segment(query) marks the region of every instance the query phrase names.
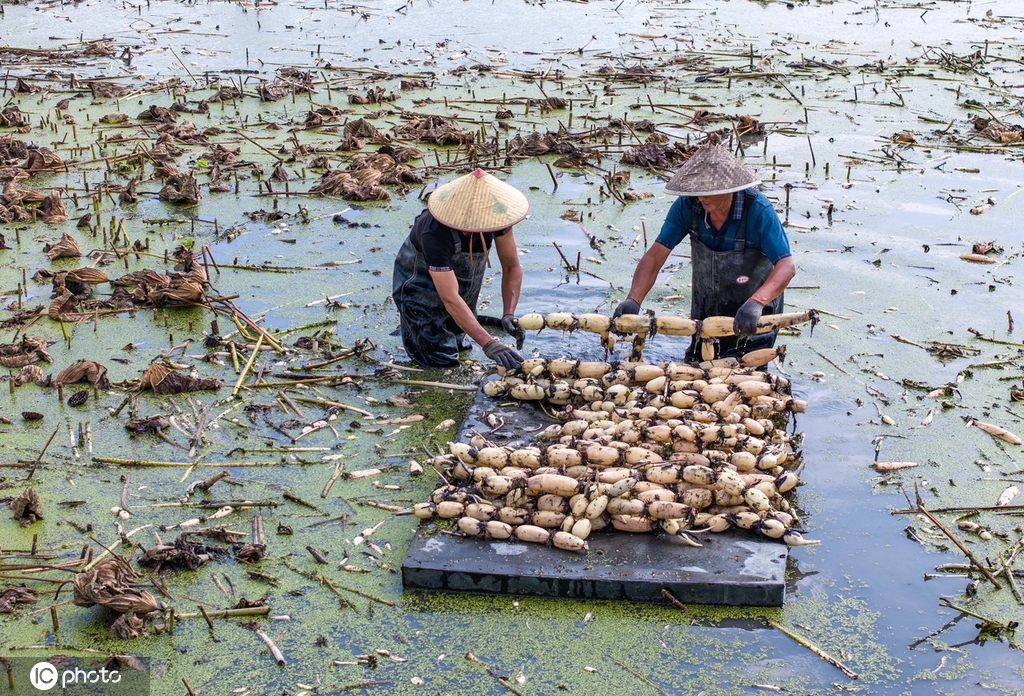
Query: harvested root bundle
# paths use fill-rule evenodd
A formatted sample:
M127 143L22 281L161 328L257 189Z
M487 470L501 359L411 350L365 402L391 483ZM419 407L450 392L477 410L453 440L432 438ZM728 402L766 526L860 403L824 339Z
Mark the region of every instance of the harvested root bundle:
M673 316L654 317L643 315L622 315L613 319L604 315L594 314L575 315L563 312L556 312L545 315L534 313L524 314L516 320L519 327L525 331L538 331L545 328L563 331L581 330L593 333L604 334L610 330L620 334L662 334L674 336L691 336L696 334L708 338L733 336L733 317L715 316L699 320ZM814 309L801 312L763 315L757 323L757 333L765 333L811 321L812 327L817 323L818 314Z
M756 334L766 333L802 323L811 322L812 331L818 320L818 313L814 310L809 310L802 312L763 315L758 321ZM731 336L735 335L733 329L734 317L713 316L706 318L700 322L700 336L707 338L714 338Z
M758 351L745 360L732 358L699 363L585 362L569 359L529 359L483 387L488 394L554 404L564 419L537 432L531 445L517 448L497 447L478 434L469 442L449 442L449 453L427 460L449 484L434 490L428 502L416 504L412 513L421 518L451 519L466 536L549 544L567 550L587 551L585 540L602 528L636 534L661 531L690 546L701 547L700 533L740 529L791 545L818 543L804 538L787 496L799 485L799 438L785 432L785 413L805 411L807 402L790 397L788 379L753 368L785 354L783 348ZM580 329L584 323L603 330L604 324L587 316L562 315L526 317L528 325Z

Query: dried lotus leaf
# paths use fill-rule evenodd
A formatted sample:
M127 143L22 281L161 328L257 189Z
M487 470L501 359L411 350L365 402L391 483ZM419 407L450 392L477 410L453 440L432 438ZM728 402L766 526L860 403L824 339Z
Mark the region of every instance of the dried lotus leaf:
M140 615L147 615L159 609L156 599L148 592L143 590L127 589L123 593L112 596L98 603L118 613L132 613Z
M199 185L195 177L191 173L174 170L167 178L163 187L158 194L159 200L194 205L198 203L201 197Z
M20 386L28 383L33 382L41 386L45 383L45 378L42 370L38 365L30 364L22 367L18 375L13 378L15 386Z
M0 354L0 365L10 368L24 368L32 366L39 361L41 355L36 351L32 351L28 353L22 353L10 355L6 355Z
M125 424L125 428L130 431L137 433L155 433L171 427L170 421L163 416L158 414L158 415L142 418L131 419Z
M202 285L193 281L185 280L172 281L169 286L156 288L151 291L149 296L151 301L158 306L162 306L170 301L190 303L197 303L202 301L204 297L204 291Z
M50 260L54 260L58 258L75 257L81 256L80 248L77 241L69 233L64 233L60 241L53 244L45 244L44 251Z
M16 604L29 604L36 603L38 600L34 592L24 584L8 588L0 592L0 613L9 613L13 612Z
M75 574L72 581L73 585L72 603L77 606L88 608L96 605L94 587L93 583L95 576L95 569Z
M59 385L86 382L96 388L107 388L110 384L106 376L107 368L98 362L85 359L81 359L56 374L55 383Z
M66 209L61 199L59 190L53 188L48 195L41 201L38 207L38 211L44 222L49 223L65 222L68 218Z
M80 300L78 297L65 288L60 294L51 301L47 311L47 316L52 319L56 320L60 320L64 314L74 313Z
M114 286L132 287L142 285L157 287L169 284L171 279L167 276L148 269L131 272L111 281Z
M219 380L206 378L196 378L188 376L175 372L171 372L157 385L153 387L154 393L161 395L174 394L195 391L218 389L223 386Z
M172 373L171 369L161 363L151 363L147 368L142 377L138 388L140 391L148 388L155 389L168 375Z
M82 268L67 272L66 279L77 282L91 284L98 284L108 282L109 278L105 272L99 269L88 267Z
M128 640L140 637L148 634L145 629L145 625L144 621L134 614L123 614L114 621L109 630L109 635L111 639L120 640Z
M12 500L9 504L10 509L14 510L14 517L23 526L27 526L32 523L43 518L42 506L41 499L33 487L29 486L22 494Z

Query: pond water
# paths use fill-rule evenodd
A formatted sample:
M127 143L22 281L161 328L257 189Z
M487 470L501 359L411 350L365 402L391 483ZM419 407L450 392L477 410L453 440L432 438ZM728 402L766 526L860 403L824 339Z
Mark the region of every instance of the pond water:
M25 332L47 337L57 370L84 356L105 363L114 382L137 378L147 363L188 338L195 341L174 357L228 387L170 399L143 394L132 406L138 416L232 412L205 433L197 458L153 436L127 436L122 390L102 391L77 411L51 390L26 385L0 395L0 454L4 463L42 461L32 479L44 500L46 519L26 529L0 519L0 548L27 549L34 539L63 560L77 558L83 544L117 542L113 508L125 492L134 516L121 526L148 548L159 525L173 525L202 511L152 506L179 498L187 485L227 466L233 483L219 483L203 498L262 500L270 553L258 570L279 579L275 585L227 559L166 575L176 612L232 606L240 596L266 598L277 620L259 620L289 661L279 669L254 631L234 620L180 620L172 637L111 641L102 609L59 604L60 630L50 630L52 591L0 623L0 651L35 657L92 650L146 656L153 670L153 693L183 693L183 676L198 694L332 692L366 681L363 692L467 694L507 692L483 667L463 658L470 651L523 694L966 693L1024 693L1024 661L1018 636L979 632L978 619L941 605L942 598L998 623L1020 620L1021 606L1009 591L954 575L926 580L939 564L964 561L961 553L920 515L891 513L912 506L915 485L929 508L989 506L1022 476L1021 450L968 425L975 418L1024 434L1024 407L1007 395L1022 380L1021 309L1021 144L986 138L976 118L1019 129L1023 123L1020 3L694 2L434 2L405 3L40 3L0 5L0 57L6 77L4 99L29 115L30 132L0 131L51 148L75 166L19 182L34 189L62 188L70 221L0 225L10 249L0 250L0 322L14 315L21 282L25 307L48 304L50 283L30 280L37 269L77 269L85 259L46 260L41 243L68 231L87 249L105 246L100 236L74 227L77 216L94 211L102 226L121 219L128 239L147 239L155 256L117 261L108 274L161 264L162 251L192 239L220 264L211 284L270 330L309 335L326 326L341 346L369 337L372 360L404 362L389 296L391 262L427 190L465 162L465 149L423 147L425 183L382 204L303 195L320 177L302 157L284 163L290 178L263 195L280 148L318 147L340 166L354 153L336 151L342 134L303 126L306 111L330 103L387 131L403 122L402 110L453 116L503 142L515 135L652 119L659 131L684 140L731 121L697 121L698 110L761 121L767 134L743 140L746 157L787 225L799 274L786 294L789 309L821 309L821 323L780 338L789 350L781 370L811 407L796 419L807 464L797 499L808 535L824 543L791 550L786 604L779 610L631 606L620 603L404 594L396 572L417 524L364 502L408 504L426 497L435 481L407 477L405 463L455 436L442 421L461 418L466 395L372 376L378 362L343 361L353 383L288 391L294 397L334 400L389 418L425 414L419 423L379 423L344 410L328 429L293 443L258 418L258 404L283 422L276 389L246 390L244 402L228 398L239 372L200 361L213 314L203 309L156 309L70 324L42 319ZM532 215L515 229L525 273L520 311L611 312L671 202L657 173L619 163L624 147L638 143L627 133L602 144L602 158L579 170L548 168L555 156L514 159L501 176L530 197ZM93 195L104 181L117 191L138 169L112 170L102 161L155 141L153 127L134 118L151 105L169 106L176 97L147 84L179 79L187 99L209 98L217 84L242 83L249 97L186 116L263 168L261 177L242 169L224 193L205 190L198 206L177 207L160 200L146 164L137 205ZM644 308L685 315L689 305L689 258L684 244L676 250ZM973 553L993 561L1022 537L1019 507L974 517L997 533L991 541L961 533ZM259 102L254 89L285 66L314 72L315 93ZM526 338L525 351L598 357L594 336L545 331ZM103 37L116 48L112 57L39 57L7 48L71 50ZM631 170L630 190L654 195L624 205L606 193L604 177L613 168ZM769 619L792 629L860 674L856 681L766 624ZM103 76L135 90L131 97L101 100L69 83ZM488 365L405 375L414 379L471 384ZM320 497L340 453L347 471L395 466L367 479L339 479L328 497ZM380 566L350 543L358 533L379 523ZM312 358L267 353L254 364L270 375ZM977 242L993 242L999 264L977 265L959 259ZM191 146L174 162L209 183L200 146ZM16 497L26 486L24 469L4 468L0 496ZM659 336L646 349L650 361L680 354L684 344ZM485 286L482 312L498 314L499 280L494 268ZM919 462L918 468L880 476L868 466L875 460ZM349 103L377 85L399 95L394 103ZM549 97L569 99L573 108L546 112L525 102ZM656 74L645 83L613 76L640 64ZM33 95L10 94L17 76L46 89ZM276 206L289 215L272 223L245 215ZM507 129L493 115L502 101L516 112ZM372 573L343 573L337 563L345 555ZM112 111L132 117L124 127L97 124ZM182 465L119 468L117 458ZM52 115L64 97L77 130ZM305 422L321 416L323 404L300 402ZM315 564L305 545L330 551L330 565ZM412 410L384 403L396 393L412 397ZM401 79L425 79L429 86L400 93ZM282 499L283 490L316 504L318 511ZM925 395L947 383L957 388L946 400ZM329 577L351 607L309 574ZM74 437L82 421L90 426L91 447ZM247 532L252 510L227 517ZM22 422L26 410L44 413L42 422ZM349 520L310 528L326 515ZM579 223L561 218L570 208L583 213ZM326 310L325 295L345 304Z

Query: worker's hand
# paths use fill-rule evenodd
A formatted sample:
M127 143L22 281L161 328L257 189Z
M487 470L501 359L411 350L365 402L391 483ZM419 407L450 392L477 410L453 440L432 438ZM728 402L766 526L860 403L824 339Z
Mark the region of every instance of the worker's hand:
M632 299L628 298L618 304L613 314L612 318L615 319L622 315L637 315L640 311L640 304Z
M485 355L496 362L500 366L510 370L519 366L523 359L521 355L512 348L495 339L483 347Z
M501 319L501 325L504 331L509 335L516 336L519 328L514 315L515 314L509 313L503 315Z
M757 324L762 314L763 306L755 300L749 298L737 311L734 319L733 330L736 335L742 337L753 335L757 330Z

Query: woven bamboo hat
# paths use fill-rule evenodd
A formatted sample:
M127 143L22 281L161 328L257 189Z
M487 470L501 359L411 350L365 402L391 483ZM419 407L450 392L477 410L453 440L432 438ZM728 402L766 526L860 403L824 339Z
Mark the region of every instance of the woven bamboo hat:
M529 203L525 196L515 188L479 168L439 187L429 195L428 208L435 219L447 226L465 232L495 232L512 226L524 219L529 211Z
M711 136L706 143L695 151L666 185L666 193L683 196L709 196L737 192L761 183L760 179L748 168L723 147L716 136Z

